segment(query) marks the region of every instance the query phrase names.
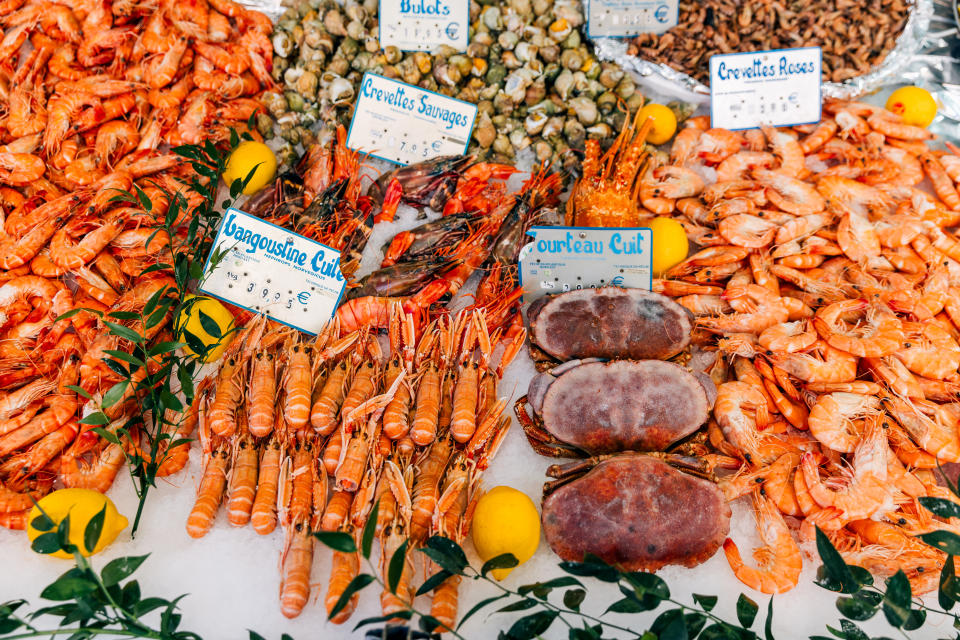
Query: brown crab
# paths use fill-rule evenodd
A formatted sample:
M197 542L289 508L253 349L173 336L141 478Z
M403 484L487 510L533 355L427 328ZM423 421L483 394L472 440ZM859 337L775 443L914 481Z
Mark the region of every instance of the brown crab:
M710 475L705 463L697 459L663 454L624 453L549 467L547 474L556 479L545 484L542 511L543 529L551 549L565 560L583 561L589 553L610 564L629 571L655 571L666 565L675 564L691 567L704 562L718 550L729 533L731 510L715 482L680 471L670 465L677 465L694 473Z
M515 413L532 447L542 455L561 457L578 457L622 451L661 451L694 432L706 422L716 390L709 376L694 373L674 363L656 360L602 362L595 360L570 361L550 371L534 377L526 394L515 403ZM527 411L528 406L533 410L533 417Z
M529 333L531 353L535 361L553 360L560 361L583 358L668 359L682 352L689 344L692 325L689 313L681 306L666 296L645 290L614 287L576 290L535 301L527 312L530 329Z

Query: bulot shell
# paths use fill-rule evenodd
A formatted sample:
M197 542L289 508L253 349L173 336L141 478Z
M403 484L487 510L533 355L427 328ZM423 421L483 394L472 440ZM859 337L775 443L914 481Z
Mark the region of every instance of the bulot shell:
M729 532L731 511L722 494L714 483L679 471L659 459L638 454L623 454L603 461L581 477L559 487L544 499L542 507L543 528L548 542L555 553L565 560L580 561L589 553L626 570L655 571L666 565L675 564L692 567L706 560L717 551Z
M531 341L549 355L559 360L590 357L632 359L664 359L672 357L688 346L692 327L690 316L684 308L666 296L640 289L625 289L617 287L577 290L555 296L542 303L533 305L530 312Z
M710 407L704 386L693 374L676 364L655 360L638 361L589 362L566 370L551 383L543 396L541 415L544 429L556 438L592 454L629 450L640 451L664 450L673 443L693 433L707 420Z

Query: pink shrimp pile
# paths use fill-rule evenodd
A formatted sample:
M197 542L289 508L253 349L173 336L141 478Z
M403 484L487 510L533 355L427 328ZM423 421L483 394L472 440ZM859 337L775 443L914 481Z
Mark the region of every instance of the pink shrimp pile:
M934 589L946 556L913 536L938 529L960 531L960 523L935 516L918 504L923 495L955 499L938 478L937 463L960 462L960 243L952 228L960 223L960 155L927 146L933 135L885 110L856 102L829 102L822 123L788 129L765 128L739 132L708 128L706 119L694 118L677 136L671 152L652 167L640 201L653 214L674 215L701 249L654 281L654 290L673 296L697 317L696 340L718 352L713 372L719 390L708 434L714 447L737 461L737 472L721 481L729 499L752 493L762 545L754 554L756 565L743 561L733 540L723 546L731 566L744 583L766 593L782 592L796 585L803 562L797 539L811 542L816 527L823 529L848 561L885 576L903 569L917 593ZM926 178L933 189L919 188Z
M227 141L231 128L259 136L245 124L261 108L254 98L271 80L270 20L231 1L167 2L9 0L0 6L0 24L5 29L0 45L0 251L0 525L23 529L31 501L51 490L58 479L67 486L106 490L126 460L123 448L102 441L78 420L87 404L98 410L102 395L121 380L118 361L107 362L111 351L129 351L133 346L107 329L104 320L113 320L157 343L172 339L166 322L144 323L129 312L141 311L151 297L173 288L173 279L157 264L171 264L170 237L160 230L172 193L181 192L187 203L174 226L183 225L201 197L187 187L187 168L175 154L160 150L161 145ZM118 403L106 409L112 428L123 425L136 408L130 387ZM152 201L150 209L116 200L117 193L137 187ZM103 319L87 311L62 319L64 313L78 308L121 314ZM160 473L171 473L187 462L183 456L173 456Z

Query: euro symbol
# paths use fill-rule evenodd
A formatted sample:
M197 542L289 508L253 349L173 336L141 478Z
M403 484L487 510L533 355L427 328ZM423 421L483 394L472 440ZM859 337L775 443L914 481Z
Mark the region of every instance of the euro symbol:
M303 291L305 292L300 292L297 297L298 301L302 304L307 304L308 301L310 297L310 293Z

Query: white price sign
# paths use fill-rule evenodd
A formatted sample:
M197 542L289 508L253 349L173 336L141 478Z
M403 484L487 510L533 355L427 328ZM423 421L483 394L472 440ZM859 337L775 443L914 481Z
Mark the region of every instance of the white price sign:
M395 46L404 51L432 51L440 45L447 45L458 51L465 51L468 43L469 13L469 0L379 0L379 39L381 47Z
M199 290L256 313L262 313L277 321L305 332L317 334L333 316L345 289L345 279L340 270L340 253L331 248L231 207L225 214L204 269L204 277ZM215 265L211 265L211 257L223 255Z
M587 12L587 33L589 37L627 37L647 33L660 33L677 25L679 14L679 0L589 0Z
M821 91L822 57L820 46L803 48L714 55L710 58L711 127L739 130L766 125L779 127L815 123L821 119Z
M652 230L648 228L615 228L535 226L528 233L534 240L522 248L519 257L519 274L525 303L546 295L579 289L612 286L650 289L652 284Z
M347 147L382 159L400 164L409 164L444 155L460 155L465 153L472 131L477 112L476 105L367 72L362 78L359 95L347 138Z

